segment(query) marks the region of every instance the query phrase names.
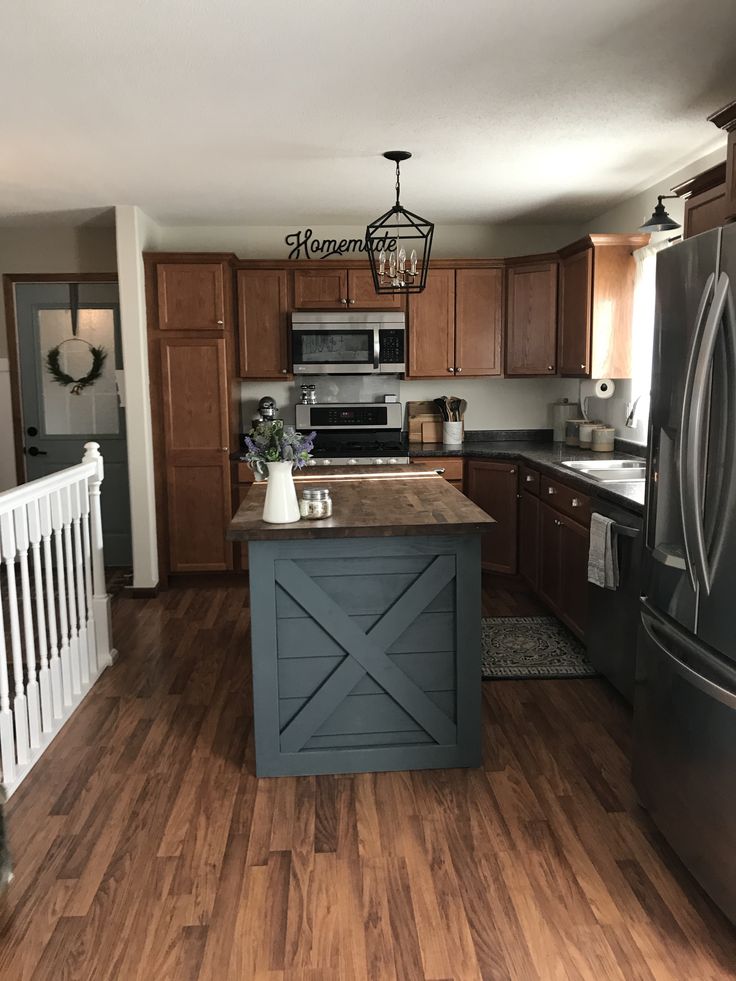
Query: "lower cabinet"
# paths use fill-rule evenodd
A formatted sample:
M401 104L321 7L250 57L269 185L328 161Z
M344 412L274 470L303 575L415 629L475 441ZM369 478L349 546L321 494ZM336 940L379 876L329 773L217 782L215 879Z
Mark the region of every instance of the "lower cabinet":
M587 528L543 503L539 503L538 542L538 593L560 619L580 638L584 638L587 621L587 599L588 595L587 572L589 533Z
M517 494L518 476L518 467L516 463L488 460L471 460L467 463L466 493L470 499L494 518L496 522L491 531L482 536L481 557L482 567L489 571L510 574L517 574L517 550L518 502Z
M540 502L535 495L523 490L519 495L518 532L519 546L518 551L519 573L533 590L537 591L539 587L539 519Z

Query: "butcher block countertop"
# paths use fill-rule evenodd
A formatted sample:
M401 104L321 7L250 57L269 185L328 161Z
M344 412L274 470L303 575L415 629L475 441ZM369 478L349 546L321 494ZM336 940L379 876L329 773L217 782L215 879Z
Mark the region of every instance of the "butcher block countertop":
M247 541L475 534L485 531L495 520L435 472L423 466L411 464L369 467L357 474L353 468L346 474L346 468L320 468L318 473L308 470L295 474L297 496L306 485L329 488L333 501L333 514L331 518L315 520L304 519L290 524L269 524L262 520L266 481L254 483L229 525L227 538L232 541Z

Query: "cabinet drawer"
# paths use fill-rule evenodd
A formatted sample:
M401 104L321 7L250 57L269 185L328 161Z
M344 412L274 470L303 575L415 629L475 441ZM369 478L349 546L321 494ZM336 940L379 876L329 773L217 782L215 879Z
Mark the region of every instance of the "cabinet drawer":
M591 505L591 499L586 495L546 476L542 476L540 483L540 497L548 504L555 509L565 514L586 527L590 525Z
M464 460L458 457L421 457L419 458L411 458L411 463L422 465L439 470L444 470L443 477L449 481L462 481Z
M520 489L528 492L539 497L540 489L540 473L530 468L524 464L520 464Z

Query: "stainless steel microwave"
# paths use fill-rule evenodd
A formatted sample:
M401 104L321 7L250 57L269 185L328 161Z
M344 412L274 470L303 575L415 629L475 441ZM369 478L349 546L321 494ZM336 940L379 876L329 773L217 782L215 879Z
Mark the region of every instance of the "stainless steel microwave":
M291 341L293 370L295 374L360 374L403 373L405 369L406 326L404 312L393 311L389 312L325 312L293 313L291 321Z

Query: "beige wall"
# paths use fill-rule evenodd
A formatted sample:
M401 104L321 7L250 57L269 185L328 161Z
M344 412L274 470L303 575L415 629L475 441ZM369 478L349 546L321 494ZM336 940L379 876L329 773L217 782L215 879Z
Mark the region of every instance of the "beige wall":
M0 274L13 273L72 273L115 272L117 267L116 258L115 227L113 223L110 227L84 226L60 226L25 228L0 227ZM7 357L7 338L4 307L0 306L0 357Z

